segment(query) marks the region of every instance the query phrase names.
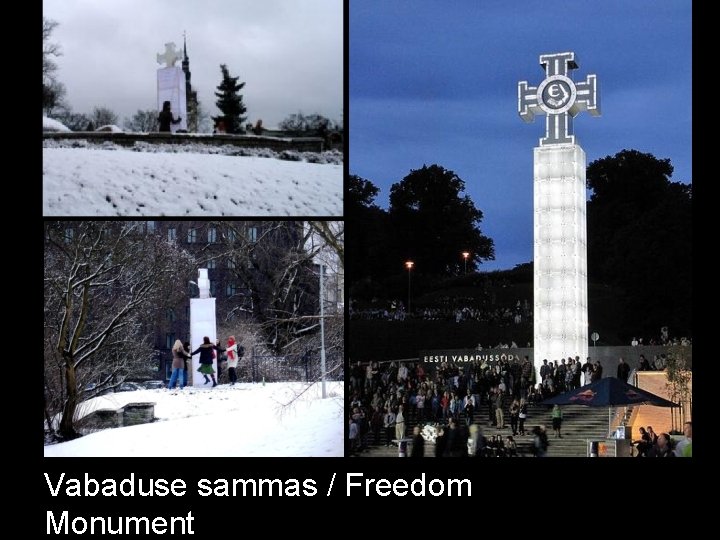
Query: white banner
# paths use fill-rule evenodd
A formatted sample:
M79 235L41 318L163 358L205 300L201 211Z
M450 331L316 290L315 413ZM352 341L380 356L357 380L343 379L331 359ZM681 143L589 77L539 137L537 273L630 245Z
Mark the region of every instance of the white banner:
M162 109L163 101L170 101L172 113L174 118L181 117L181 122L177 124L171 124L171 130L173 133L179 130L187 130L187 115L185 74L179 66L161 68L157 70L157 78L158 114Z

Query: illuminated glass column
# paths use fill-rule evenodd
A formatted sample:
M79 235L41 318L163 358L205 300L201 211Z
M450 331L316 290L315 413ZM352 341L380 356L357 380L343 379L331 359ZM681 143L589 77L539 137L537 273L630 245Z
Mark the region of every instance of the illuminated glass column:
M536 114L546 114L546 130L539 146L534 149L534 305L533 358L538 382L539 369L544 359L555 361L572 356L586 357L588 348L587 256L585 173L587 157L572 133L572 119L584 109L594 116L600 115L596 75L588 75L585 81L575 83L568 76L569 71L578 68L576 55L571 52L540 55L540 62L548 77L537 87L530 87L526 80L518 84L518 111L524 121L531 122Z
M581 147L576 145L534 148L534 359L537 369L545 358L551 361L578 355L583 359L587 356L588 340L587 297L587 276L585 170L585 154Z

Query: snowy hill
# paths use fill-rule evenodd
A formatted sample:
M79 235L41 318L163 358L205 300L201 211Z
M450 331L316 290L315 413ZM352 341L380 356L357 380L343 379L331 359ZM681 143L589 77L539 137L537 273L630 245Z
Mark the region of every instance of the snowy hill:
M341 216L343 208L343 165L299 162L268 158L203 154L196 153L142 152L120 149L111 145L111 149L44 147L43 152L43 215L48 216L261 216Z
M123 133L123 130L118 126L114 125L110 124L112 125L104 125L99 127L94 131L101 132Z
M156 422L100 431L69 442L44 446L45 457L93 456L100 457L198 456L342 456L344 436L342 382L327 383L328 399L321 399L320 383L315 384L287 409L281 406L306 387L301 383L289 383L220 385L215 388L186 388L182 390L145 390L108 394L83 403L83 414L102 408L119 408L130 402L155 402Z
M59 121L43 116L43 131L58 132L70 132L71 130Z

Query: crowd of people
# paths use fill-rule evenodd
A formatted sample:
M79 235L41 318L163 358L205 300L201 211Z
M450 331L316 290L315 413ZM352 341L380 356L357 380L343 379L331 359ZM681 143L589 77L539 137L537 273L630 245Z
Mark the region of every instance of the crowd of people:
M472 298L442 297L432 305L419 306L408 312L402 300L393 300L384 307L361 309L351 308L350 313L351 319L373 319L403 321L408 319L454 321L458 323L472 320L502 325L519 324L525 322L532 321L532 311L528 300L517 300L514 305L497 306L494 298L478 302Z
M477 361L459 364L442 362L429 374L422 363L391 362L382 364L375 362L364 365L358 362L351 368L348 396L349 424L349 454L355 453L371 445L393 445L407 435L406 425L410 422L439 424L443 431L440 447L436 452L444 456L464 455L466 443L470 436L470 429L478 429L483 410L487 411L487 421L490 426L511 430L510 440L494 438L480 445L479 455L517 455L517 447L513 437L533 433L536 455L543 455L547 448L545 430L538 427L526 431L529 404L539 402L580 383L575 377L580 359L566 359L557 365L545 362L541 371L542 381L537 383L534 369L528 357L520 361L512 357L495 362ZM603 370L598 362L584 371L601 376ZM509 426L506 425L505 410L509 413ZM566 380L566 373L570 373L574 376Z
M685 422L683 431L685 438L679 442L675 442L668 433L664 433L656 434L653 430L652 426L643 427L639 427L640 439L633 441L637 451L636 457L692 457L692 422Z

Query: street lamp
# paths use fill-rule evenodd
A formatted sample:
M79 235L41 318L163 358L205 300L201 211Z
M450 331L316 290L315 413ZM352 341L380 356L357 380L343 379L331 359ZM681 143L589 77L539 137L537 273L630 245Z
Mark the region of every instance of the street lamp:
M467 274L467 261L470 254L468 251L461 252L464 259L464 268L465 272L463 273Z
M408 271L408 293L407 312L408 316L410 315L410 311L411 289L411 270L414 265L413 261L409 260L405 262L405 265Z

